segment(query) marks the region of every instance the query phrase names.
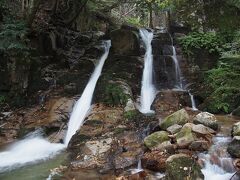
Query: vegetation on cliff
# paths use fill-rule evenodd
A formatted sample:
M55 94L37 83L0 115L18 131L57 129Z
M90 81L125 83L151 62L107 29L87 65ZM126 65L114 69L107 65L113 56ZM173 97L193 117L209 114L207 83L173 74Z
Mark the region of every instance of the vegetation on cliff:
M64 28L68 30L85 33L89 32L104 31L108 37L110 31L118 27L123 23L129 23L138 26L146 26L153 27L162 25L156 22L162 21L162 15L167 17L167 26L170 27L170 31L177 27L187 27L187 36L182 37L179 41L182 46L184 53L193 58L197 51L202 50L218 58L218 62L214 66L203 70L209 70L204 73L204 77L207 90L203 98L207 99L205 106L206 110L213 112L223 112L228 113L239 106L238 84L239 78L239 35L240 23L238 19L240 12L240 4L238 0L205 1L189 0L128 0L88 0L80 1L72 0L68 1L60 0L55 0L47 1L39 0L10 2L5 0L0 0L0 56L5 62L9 62L9 58L17 61L7 72L17 71L20 72L19 68L15 68L15 64L20 64L27 69L37 69L32 67L32 64L36 64L34 60L43 55L57 59L61 56L54 51L55 46L62 46L64 37L60 37L54 33L62 33L57 29ZM16 87L10 83L10 85L6 81L12 82L8 79L1 83L9 87L0 89L1 102L5 102L10 94L11 99L16 94L21 95L18 97L23 97L27 96L26 86L21 83ZM39 52L32 51L36 48L41 50L41 46L45 46L43 52ZM39 41L45 42L39 45ZM4 62L2 66L7 66ZM20 68L22 73L24 68ZM24 82L28 82L26 77ZM54 37L56 42L54 43Z

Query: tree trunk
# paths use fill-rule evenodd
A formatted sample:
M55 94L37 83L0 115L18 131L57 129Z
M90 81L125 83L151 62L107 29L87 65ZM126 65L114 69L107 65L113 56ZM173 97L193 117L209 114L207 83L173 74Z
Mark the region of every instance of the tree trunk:
M29 12L27 16L27 24L30 28L31 27L34 20L36 14L42 1L43 0L33 0L32 2L32 6L30 7Z
M152 4L150 3L148 3L149 15L149 27L152 28L153 28L153 13Z

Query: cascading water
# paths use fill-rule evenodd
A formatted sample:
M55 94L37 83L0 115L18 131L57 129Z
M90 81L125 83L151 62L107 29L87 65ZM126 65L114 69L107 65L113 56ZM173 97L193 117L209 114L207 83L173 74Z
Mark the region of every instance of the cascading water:
M104 44L105 51L101 58L92 75L81 97L77 102L73 109L69 122L68 129L64 143L65 144L57 143L51 143L41 137L40 133L26 138L25 139L13 144L8 150L0 153L0 172L13 169L18 167L38 161L47 159L57 154L62 150L66 148L71 138L80 127L90 108L92 98L97 81L101 73L104 63L108 56L110 47L111 45L110 41L106 41Z
M66 147L62 144L58 143L51 143L41 137L41 134L36 134L36 132L34 136L26 137L25 139L15 143L11 146L10 146L8 150L0 153L0 172L17 168L29 163L36 161L43 160L45 160L55 155Z
M177 57L177 55L175 47L172 45L173 53L172 57L175 67L175 78L176 82L175 83L175 87L178 89L183 89L183 85L181 77L181 72Z
M194 96L189 92L188 92L191 99L192 109L192 110L197 111L198 110L196 106L195 99L194 101Z
M233 176L235 172L232 160L229 156L226 151L226 147L227 145L231 140L231 138L218 136L214 138L214 144L210 149L208 153L209 154L201 154L199 155L200 159L202 159L205 164L204 169L203 167L202 172L204 175L204 180L210 180L214 179L221 180L228 180Z
M81 97L77 102L74 108L69 121L68 128L65 140L64 142L66 146L68 144L71 138L81 126L84 120L87 115L88 111L90 110L91 104L92 99L96 84L98 79L101 74L101 73L104 63L108 56L111 43L109 42L111 41L107 41L105 44L105 52L101 58L90 79L86 87L85 88Z
M218 117L219 121L220 123L221 121L221 127L220 131L213 139L213 144L210 148L208 152L209 153L203 153L199 154L199 162L203 162L204 168L203 166L202 172L204 175L204 180L214 180L212 179L221 180L238 180L239 178L236 174L235 176L236 169L235 169L233 164L233 160L228 153L227 150L228 143L230 143L232 138L231 137L231 130L232 124L236 121L230 117Z
M153 83L153 63L152 48L151 44L153 37L153 33L151 32L149 32L145 29L140 29L140 35L145 45L146 49L146 51L144 59L144 66L141 91L140 104L141 102L140 108L139 110L143 113L152 113L155 111L151 110L151 104L152 104L154 100L156 95L156 91L154 86Z

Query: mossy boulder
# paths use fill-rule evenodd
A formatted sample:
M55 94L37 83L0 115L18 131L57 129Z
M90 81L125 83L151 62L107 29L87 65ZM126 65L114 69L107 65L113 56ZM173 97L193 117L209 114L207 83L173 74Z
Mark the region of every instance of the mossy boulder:
M206 112L202 112L198 114L194 117L193 122L195 124L203 124L203 125L211 128L212 129L217 131L219 129L219 125L217 121L217 119L213 114Z
M112 50L113 50L115 54L126 55L139 55L140 53L140 41L138 32L130 30L131 29L119 29L112 31L110 34L110 36L112 44Z
M184 148L188 146L195 140L196 140L196 136L192 131L192 126L194 126L193 124L189 123L188 123L184 125L180 132L177 133L176 136L177 143L180 148Z
M186 110L184 109L180 109L182 110L177 111L174 113L165 118L161 123L160 121L160 128L164 130L165 130L169 127L175 124L182 125L183 125L189 121L189 116Z
M232 133L233 136L240 136L240 122L239 122L237 124L236 122L233 126Z
M169 142L170 138L168 136L169 134L165 131L160 131L156 132L148 136L144 139L144 143L149 149L153 149L162 145L163 146L167 145L171 142Z
M176 154L169 157L166 162L166 180L203 180L204 178L203 174L202 174L200 166L198 165L196 161L187 155L185 154Z
M235 158L240 158L240 136L235 136L232 141L233 142L229 143L227 150L230 155Z

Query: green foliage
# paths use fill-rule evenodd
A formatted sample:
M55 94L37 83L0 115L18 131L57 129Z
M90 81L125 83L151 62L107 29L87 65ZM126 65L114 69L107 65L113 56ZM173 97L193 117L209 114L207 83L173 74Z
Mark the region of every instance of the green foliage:
M20 21L14 21L12 22L3 24L0 28L0 50L3 51L14 51L15 53L18 52L25 52L30 50L27 44L30 41L26 38L27 30L25 23Z
M0 104L2 104L6 101L6 97L4 95L0 95Z
M105 93L104 91L105 96L104 98L104 102L110 105L124 105L126 104L129 97L129 95L125 94L123 89L120 84L114 83L109 83L105 88Z
M130 17L131 18L126 18L126 22L135 26L138 26L139 27L144 25L141 23L139 16L138 18Z
M208 88L209 86L208 94L209 92L209 97L206 102L206 106L208 111L215 113L222 112L229 113L239 106L240 104L240 57L238 58L232 57L230 58L222 58L219 63L218 67L207 72L205 76L205 84Z
M226 47L225 44L225 39L221 36L220 36L213 32L209 32L205 33L201 32L193 32L186 36L178 39L180 44L182 45L184 53L188 55L192 55L194 50L201 49L206 49L211 55L211 53L215 53L219 54L223 52Z
M239 16L240 12L239 5L239 0L219 0L215 1L183 0L175 0L176 18L179 22L181 22L186 25L190 25L193 30L200 30L205 31L205 32L213 29L217 31L234 30L238 29L240 26Z
M128 120L133 120L138 114L139 113L135 110L130 110L132 111L128 111L124 113L124 118Z
M225 45L229 48L226 51L222 52L222 58L229 59L236 58L237 60L239 56L240 58L240 31L235 31L237 32L234 32L233 36L232 41L231 41Z
M240 9L240 0L227 0L227 2L228 4L236 7Z

